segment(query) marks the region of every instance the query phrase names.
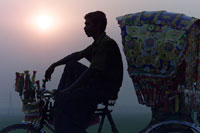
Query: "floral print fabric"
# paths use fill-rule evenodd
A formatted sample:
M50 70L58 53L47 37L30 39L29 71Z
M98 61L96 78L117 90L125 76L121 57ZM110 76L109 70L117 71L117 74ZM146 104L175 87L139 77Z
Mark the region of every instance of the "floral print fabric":
M147 106L152 107L159 105L164 105L164 107L167 103L166 99L171 95L175 95L184 89L191 90L196 82L199 87L199 78L200 74L196 71L200 71L199 62L199 39L196 37L199 35L200 27L198 19L181 14L164 11L154 11L152 12L141 12L133 14L128 14L117 18L121 30L122 42L123 46L125 55L128 63L128 72L133 81L139 103ZM184 83L176 81L178 75L184 78ZM180 67L184 67L184 72L178 72ZM165 110L171 110L166 106Z

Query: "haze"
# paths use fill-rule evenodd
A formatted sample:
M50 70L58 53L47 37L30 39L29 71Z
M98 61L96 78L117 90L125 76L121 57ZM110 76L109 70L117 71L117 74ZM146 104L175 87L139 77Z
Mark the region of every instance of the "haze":
M172 12L176 12L199 18L200 16L199 0L108 0L103 0L99 1L95 0L0 0L0 58L1 62L0 69L0 110L8 109L10 105L14 108L21 108L21 102L17 94L14 90L15 76L15 72L23 72L24 70L37 71L37 79L43 79L44 73L50 64L67 55L73 52L84 48L91 44L93 40L91 38L87 38L83 30L84 24L84 15L89 12L99 10L103 11L107 14L108 22L107 30L106 31L109 36L116 40L121 50L122 48L120 30L116 20L116 17L130 13L134 13L142 11L147 11L164 10ZM149 112L150 109L138 104L133 85L127 73L127 65L123 52L122 52L124 64L124 76L123 85L119 94L119 97L117 101L116 110L121 113L132 113L135 111L144 111ZM33 24L34 18L44 12L45 12L51 15L56 24L48 29L46 32L42 32L38 27ZM56 69L53 75L52 81L46 85L49 89L53 89L57 87L62 71L63 67L61 67ZM88 64L86 60L82 60L83 63Z

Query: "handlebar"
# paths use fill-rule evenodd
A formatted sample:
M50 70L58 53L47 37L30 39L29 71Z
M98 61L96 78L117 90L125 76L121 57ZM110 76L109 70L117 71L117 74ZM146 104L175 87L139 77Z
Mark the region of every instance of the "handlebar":
M55 96L56 90L51 90L53 91L48 90L44 90L41 94L42 97L54 98Z

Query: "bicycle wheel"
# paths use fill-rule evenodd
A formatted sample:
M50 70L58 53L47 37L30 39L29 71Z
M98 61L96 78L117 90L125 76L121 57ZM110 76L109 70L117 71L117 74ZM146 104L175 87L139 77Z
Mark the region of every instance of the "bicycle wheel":
M158 123L152 126L145 131L145 133L197 133L197 132L199 133L200 131L200 127L197 126L192 123L183 121L170 120L172 121L166 121Z
M151 133L196 133L191 129L193 128L178 125L174 125L168 124L167 125L163 125L153 129L153 130L149 132Z
M16 124L8 126L0 131L0 133L38 133L39 131L35 128L34 128L32 124Z

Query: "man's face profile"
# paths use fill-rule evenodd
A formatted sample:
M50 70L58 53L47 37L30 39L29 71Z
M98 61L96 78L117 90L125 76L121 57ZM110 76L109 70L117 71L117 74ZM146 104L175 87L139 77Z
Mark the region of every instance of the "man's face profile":
M84 29L86 34L88 37L92 37L95 33L97 28L96 26L90 19L86 18L85 21L85 25Z

